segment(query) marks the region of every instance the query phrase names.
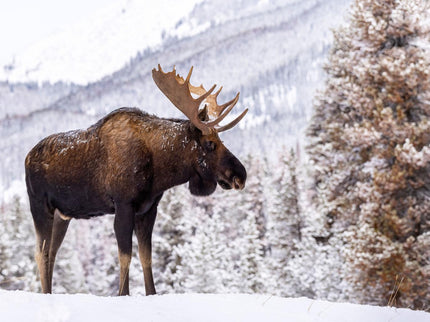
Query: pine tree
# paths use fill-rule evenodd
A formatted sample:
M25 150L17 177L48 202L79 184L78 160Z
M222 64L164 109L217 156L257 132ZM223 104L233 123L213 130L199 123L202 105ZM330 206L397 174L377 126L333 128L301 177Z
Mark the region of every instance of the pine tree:
M267 225L267 205L264 192L264 184L262 184L265 180L265 170L267 167L264 160L249 155L245 161L246 167L249 174L246 183L246 192L239 195L236 201L239 205L240 209L236 209L234 216L239 220L238 225L247 218L249 213L253 213L256 222L258 233L258 238L265 244ZM265 246L263 250L265 252Z
M429 99L430 95L428 29L424 28L426 19L426 2L419 0L356 0L352 8L349 26L334 33L335 40L326 70L328 75L325 91L319 97L309 131L310 142L309 153L315 165L315 184L320 193L320 211L324 214L327 228L332 233L341 234L347 246L339 250L346 259L352 289L358 301L386 305L397 276L404 276L395 300L397 305L418 308L429 306L430 298L426 282L430 276L428 252L423 246L428 244L430 201L428 190L430 182L427 175L430 163L430 145Z
M269 276L264 258L264 243L259 237L259 232L256 213L252 212L248 212L241 226L240 236L235 240L233 245L236 250L237 257L236 266L238 270L237 282L239 286L239 291L243 293L265 293L267 290Z
M181 252L183 255L183 263L179 269L185 278L184 285L184 290L191 292L216 293L232 291L231 272L233 268L231 254L231 248L228 247L225 223L223 219L223 213L220 213L219 209L215 204L214 212L210 215L202 212L200 217L201 221L198 227L196 227L195 235L182 247Z
M39 288L37 278L37 271L36 264L34 260L34 250L35 240L34 231L31 214L26 209L25 205L18 196L15 196L10 204L4 206L0 215L0 288L13 289L17 289L31 291L37 291Z
M88 291L85 282L84 270L79 255L79 249L77 248L78 232L76 225L80 223L76 221L72 221L69 226L69 228L64 240L58 252L54 269L53 278L53 287L55 293L83 293Z
M153 242L153 270L159 293L170 292L184 292L183 283L185 278L177 268L183 265L183 256L182 247L188 242L194 231L199 214L198 209L192 208L190 194L185 186L180 186L169 190L165 193L158 208L157 218L154 229Z
M289 289L289 284L292 278L288 263L296 255L297 247L301 240L301 236L302 222L299 201L299 196L297 170L296 166L298 161L294 151L292 150L283 153L278 165L274 167L276 173L271 175L273 181L270 183L271 190L268 195L268 227L267 231L268 241L268 251L266 255L271 271L276 277L270 280L275 282L273 289L277 295L286 296L290 296L294 294L294 290Z
M79 260L82 266L85 280L85 288L92 294L107 296L113 296L118 294L119 282L119 265L117 245L113 228L114 216L105 216L97 218L93 218L89 220L77 220L71 228L76 230L76 236L78 237L75 242L75 246L78 251ZM71 238L74 233L68 232L65 238ZM138 261L133 257L132 264ZM133 253L136 258L136 250Z
M230 216L234 217L237 221L235 225L237 231L235 237L231 243L233 251L233 255L235 270L233 289L247 293L264 293L272 288L269 282L268 269L264 258L267 252L267 201L265 198L263 181L266 181L267 167L263 160L249 155L245 162L248 173L248 177L245 192L240 194L235 202L229 210Z

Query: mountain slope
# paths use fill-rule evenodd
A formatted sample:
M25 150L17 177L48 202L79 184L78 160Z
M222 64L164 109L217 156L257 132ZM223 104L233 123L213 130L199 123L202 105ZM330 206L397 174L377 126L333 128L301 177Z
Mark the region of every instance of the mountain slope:
M102 77L122 68L126 62L140 51L148 47L155 48L162 43L164 34L174 32L181 35L195 34L194 25L184 24L180 30L175 28L176 24L192 10L195 4L202 0L184 0L180 2L174 2L167 0L161 0L154 2L131 0L122 0L102 10L87 21L82 22L39 42L29 48L23 53L17 56L6 66L0 70L0 79L12 82L42 82L46 81L53 82L61 81L84 85L98 80Z
M185 75L190 67L194 65L194 73L191 80L194 84L204 83L209 88L214 82L225 87L218 101L227 101L240 91L241 97L233 115L248 107L250 111L243 121L234 129L222 135L229 148L239 155L264 153L270 158L283 146L294 146L301 138L312 110L312 98L316 88L322 84L324 77L322 66L331 42L330 28L340 22L350 1L346 0L258 1L234 2L223 0L199 2L188 15L177 23L175 29L166 34L161 44L139 53L123 68L114 73L88 85L46 84L40 86L28 84L0 83L0 132L0 147L4 160L0 167L0 186L8 187L14 179L22 180L24 157L31 147L46 135L75 128L86 127L111 110L123 106L136 106L163 117L183 117L161 93L152 81L151 70L159 63L168 71L174 64L180 74ZM207 24L211 26L181 37L185 26L203 26ZM59 90L53 90L56 85Z

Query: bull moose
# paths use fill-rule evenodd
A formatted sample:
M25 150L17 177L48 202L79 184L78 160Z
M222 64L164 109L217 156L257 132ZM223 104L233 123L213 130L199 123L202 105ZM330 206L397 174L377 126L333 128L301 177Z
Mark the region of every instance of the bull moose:
M237 103L239 96L222 105L218 105L217 98L222 88L213 95L216 84L207 92L202 85L196 87L190 84L191 68L185 80L173 70L165 74L159 64L152 72L153 80L166 97L180 110L184 113L188 120L159 118L135 108L121 108L112 112L87 129L54 134L40 141L28 154L25 161L26 184L37 238L35 258L39 269L42 291L46 293L52 293L52 278L56 254L64 238L71 218L86 219L107 214L115 214L114 230L118 246L120 269L119 295L129 295L129 268L132 252L132 235L134 230L137 237L140 261L143 269L146 294L156 294L152 273L151 258L151 238L158 205L164 191L174 186L188 182L191 194L204 196L213 193L218 183L224 189L244 189L247 174L244 166L223 144L217 133L233 128L245 115L247 109L231 122L224 126L218 125Z

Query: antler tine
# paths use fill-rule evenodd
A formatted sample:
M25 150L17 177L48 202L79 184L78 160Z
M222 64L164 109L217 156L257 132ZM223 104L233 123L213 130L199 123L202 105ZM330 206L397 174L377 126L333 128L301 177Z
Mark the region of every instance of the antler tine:
M191 66L190 70L186 78L185 83L188 84L189 84L191 76L193 70L193 66Z
M210 99L208 100L207 100L209 105L213 106L210 113L217 117L219 115L224 111L219 109L219 107L220 107L217 102L217 98L223 88L222 85L220 88L215 94L211 95Z
M215 100L217 98L223 88L223 86L221 86L219 90L214 94Z
M228 102L218 107L219 113L222 113L228 106L232 104L232 106L235 106L238 101L240 93L241 92L238 92L235 98L234 98Z
M216 87L216 84L214 84L207 92L200 96L196 99L200 103L208 97L213 91Z
M237 102L239 97L238 94L235 99L231 101L234 103L230 103L230 105L227 110L223 113L222 112L218 113L217 112L217 117L214 121L205 123L210 127L213 127L220 123L231 111ZM226 108L224 106L223 110ZM221 106L217 106L215 107L219 107ZM218 132L218 129L217 130Z
M221 127L217 128L217 132L222 132L230 129L240 122L244 116L245 116L248 111L248 108L247 108L234 120L226 125L225 125Z
M217 101L217 97L220 91L220 89L218 92L210 96L206 101L208 103L209 107L209 114L215 117L219 117L227 107L231 105L234 106L237 102L239 98L239 93L237 94L235 98L226 103L222 105L218 105Z

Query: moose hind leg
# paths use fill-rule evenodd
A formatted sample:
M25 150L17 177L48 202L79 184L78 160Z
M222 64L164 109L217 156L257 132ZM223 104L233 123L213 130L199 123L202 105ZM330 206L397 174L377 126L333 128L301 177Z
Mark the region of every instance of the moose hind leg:
M42 289L42 293L52 293L52 284L49 266L49 253L52 234L53 226L53 214L48 209L44 202L34 201L30 196L30 206L33 218L36 235L36 242L35 259L38 267Z
M65 218L57 208L54 213L53 223L53 227L50 246L49 251L49 278L51 282L52 280L53 272L55 263L55 259L58 251L63 241L69 225L71 219L62 219Z
M124 205L120 204L116 206L116 210L114 224L114 229L118 245L118 250L120 266L120 276L119 295L129 295L129 268L131 260L132 250L132 236L134 228L134 213L133 209L131 205Z
M142 215L136 215L135 220L135 230L136 236L138 240L139 256L143 270L144 276L146 295L151 295L156 294L155 285L154 285L152 269L152 233L157 211L157 206L158 202L156 202L150 209L149 211Z

